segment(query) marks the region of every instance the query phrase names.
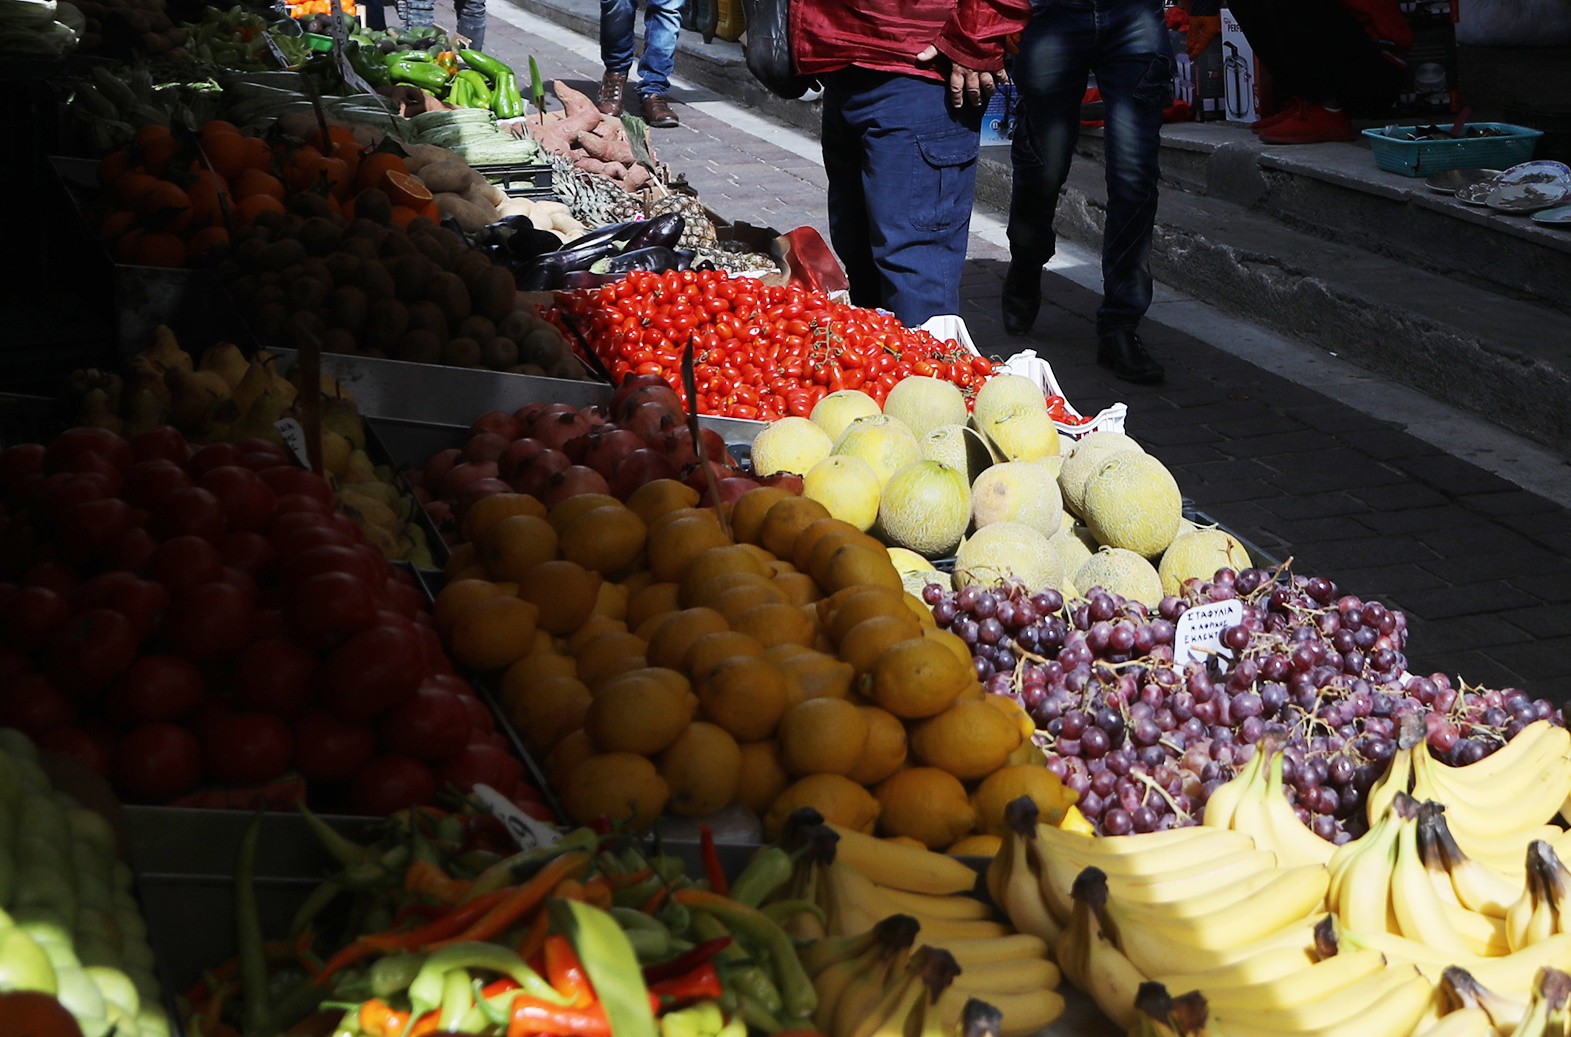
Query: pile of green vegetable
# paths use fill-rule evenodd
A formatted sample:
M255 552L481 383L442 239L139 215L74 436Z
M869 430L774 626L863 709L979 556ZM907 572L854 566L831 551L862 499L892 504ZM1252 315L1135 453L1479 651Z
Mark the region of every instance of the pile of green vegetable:
M104 818L53 787L40 765L36 748L26 735L11 729L0 729L0 905L0 990L34 990L55 996L77 1021L85 1037L167 1037L170 1031L153 970L153 957L138 904L132 894L132 871L118 856L115 835Z

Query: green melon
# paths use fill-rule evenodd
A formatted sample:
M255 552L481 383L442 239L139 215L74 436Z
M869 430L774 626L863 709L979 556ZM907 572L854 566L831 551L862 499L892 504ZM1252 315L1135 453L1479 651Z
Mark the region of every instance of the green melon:
M1086 484L1083 503L1087 527L1100 544L1131 550L1149 559L1159 556L1174 539L1181 521L1182 498L1176 482L1164 465L1151 455L1122 450L1106 459Z
M831 440L836 440L855 418L877 415L882 412L877 402L870 396L860 390L847 389L830 393L816 403L810 414L810 420L824 430Z
M764 476L785 472L804 476L811 468L830 454L832 440L821 428L806 418L789 416L774 422L759 432L752 443L751 452L753 469L756 474Z
M1143 556L1123 548L1104 547L1085 561L1074 577L1075 583L1083 595L1096 587L1155 608L1163 596L1163 585L1155 567Z
M968 415L965 399L954 383L936 378L912 375L900 380L892 387L883 404L883 413L903 421L919 440L933 429L946 425L964 423Z
M964 473L937 461L921 460L902 468L884 484L878 511L877 531L887 544L908 549L929 558L941 558L950 555L958 545L969 523L971 500Z
M1205 527L1179 533L1163 553L1157 569L1164 593L1174 595L1179 594L1185 581L1192 579L1210 580L1217 570L1226 567L1237 571L1252 565L1247 551L1238 540L1223 530L1213 527Z
M1008 521L995 523L977 530L962 542L957 552L952 583L957 590L969 585L991 586L1000 585L1011 579L1018 580L1033 592L1048 588L1059 589L1063 581L1063 574L1057 553L1041 533L1027 525Z
M865 532L877 519L881 487L878 477L870 465L856 457L845 455L831 455L822 459L809 470L804 478L803 495L822 503L832 517L845 521Z
M1073 451L1062 462L1058 476L1059 483L1066 509L1078 515L1083 515L1083 500L1085 484L1109 455L1124 450L1141 451L1139 444L1130 437L1118 432L1092 432L1076 443Z
M897 419L879 414L857 418L850 423L834 443L832 453L857 457L869 464L878 476L881 488L899 470L921 459L920 445L907 426Z
M973 522L978 529L999 521L1014 521L1028 525L1050 538L1059 531L1062 513L1062 501L1057 483L1048 467L1038 462L1012 461L990 467L977 478L972 487Z

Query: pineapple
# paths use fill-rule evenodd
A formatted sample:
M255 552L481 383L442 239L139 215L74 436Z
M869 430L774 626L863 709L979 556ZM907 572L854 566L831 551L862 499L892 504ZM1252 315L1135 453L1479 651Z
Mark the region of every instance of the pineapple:
M696 195L664 189L663 196L657 197L647 206L647 213L651 218L671 212L681 213L685 220L684 229L676 247L680 249L693 249L701 252L718 251L719 244L715 228L704 207L699 201Z

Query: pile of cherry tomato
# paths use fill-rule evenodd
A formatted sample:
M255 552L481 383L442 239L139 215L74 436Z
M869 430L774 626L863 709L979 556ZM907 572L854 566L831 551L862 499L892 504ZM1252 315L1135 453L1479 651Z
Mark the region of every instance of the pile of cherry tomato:
M697 413L770 421L789 415L808 416L817 400L840 389L860 389L882 404L890 389L905 376L924 375L951 381L959 387L969 403L996 365L950 340L940 340L925 331L906 328L890 314L830 301L827 295L793 285L766 286L747 278L730 279L724 271L688 271L659 273L636 271L617 283L599 288L560 293L548 317L567 330L568 317L616 383L633 374L662 375L689 406L681 376L683 355L690 339L694 345Z

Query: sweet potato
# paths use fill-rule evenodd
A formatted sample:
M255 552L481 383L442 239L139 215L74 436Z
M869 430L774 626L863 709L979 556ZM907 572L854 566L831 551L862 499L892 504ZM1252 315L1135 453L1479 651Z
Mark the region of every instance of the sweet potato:
M578 144L592 157L608 162L617 162L627 166L632 164L634 160L633 150L626 140L590 131L579 134Z
M594 101L586 95L570 87L561 81L554 81L552 85L553 93L562 104L569 119L592 112L595 118L588 125L592 125L599 120L601 114L598 110Z
M472 233L491 222L487 213L461 195L449 193L434 194L434 199L440 211L445 214L451 213L458 221L461 228L467 233Z
M433 194L446 193L464 194L471 184L471 169L465 161L457 157L427 164L421 167L418 177Z
M651 179L650 171L646 166L639 164L632 167L623 179L623 187L630 192L635 192L648 184Z

